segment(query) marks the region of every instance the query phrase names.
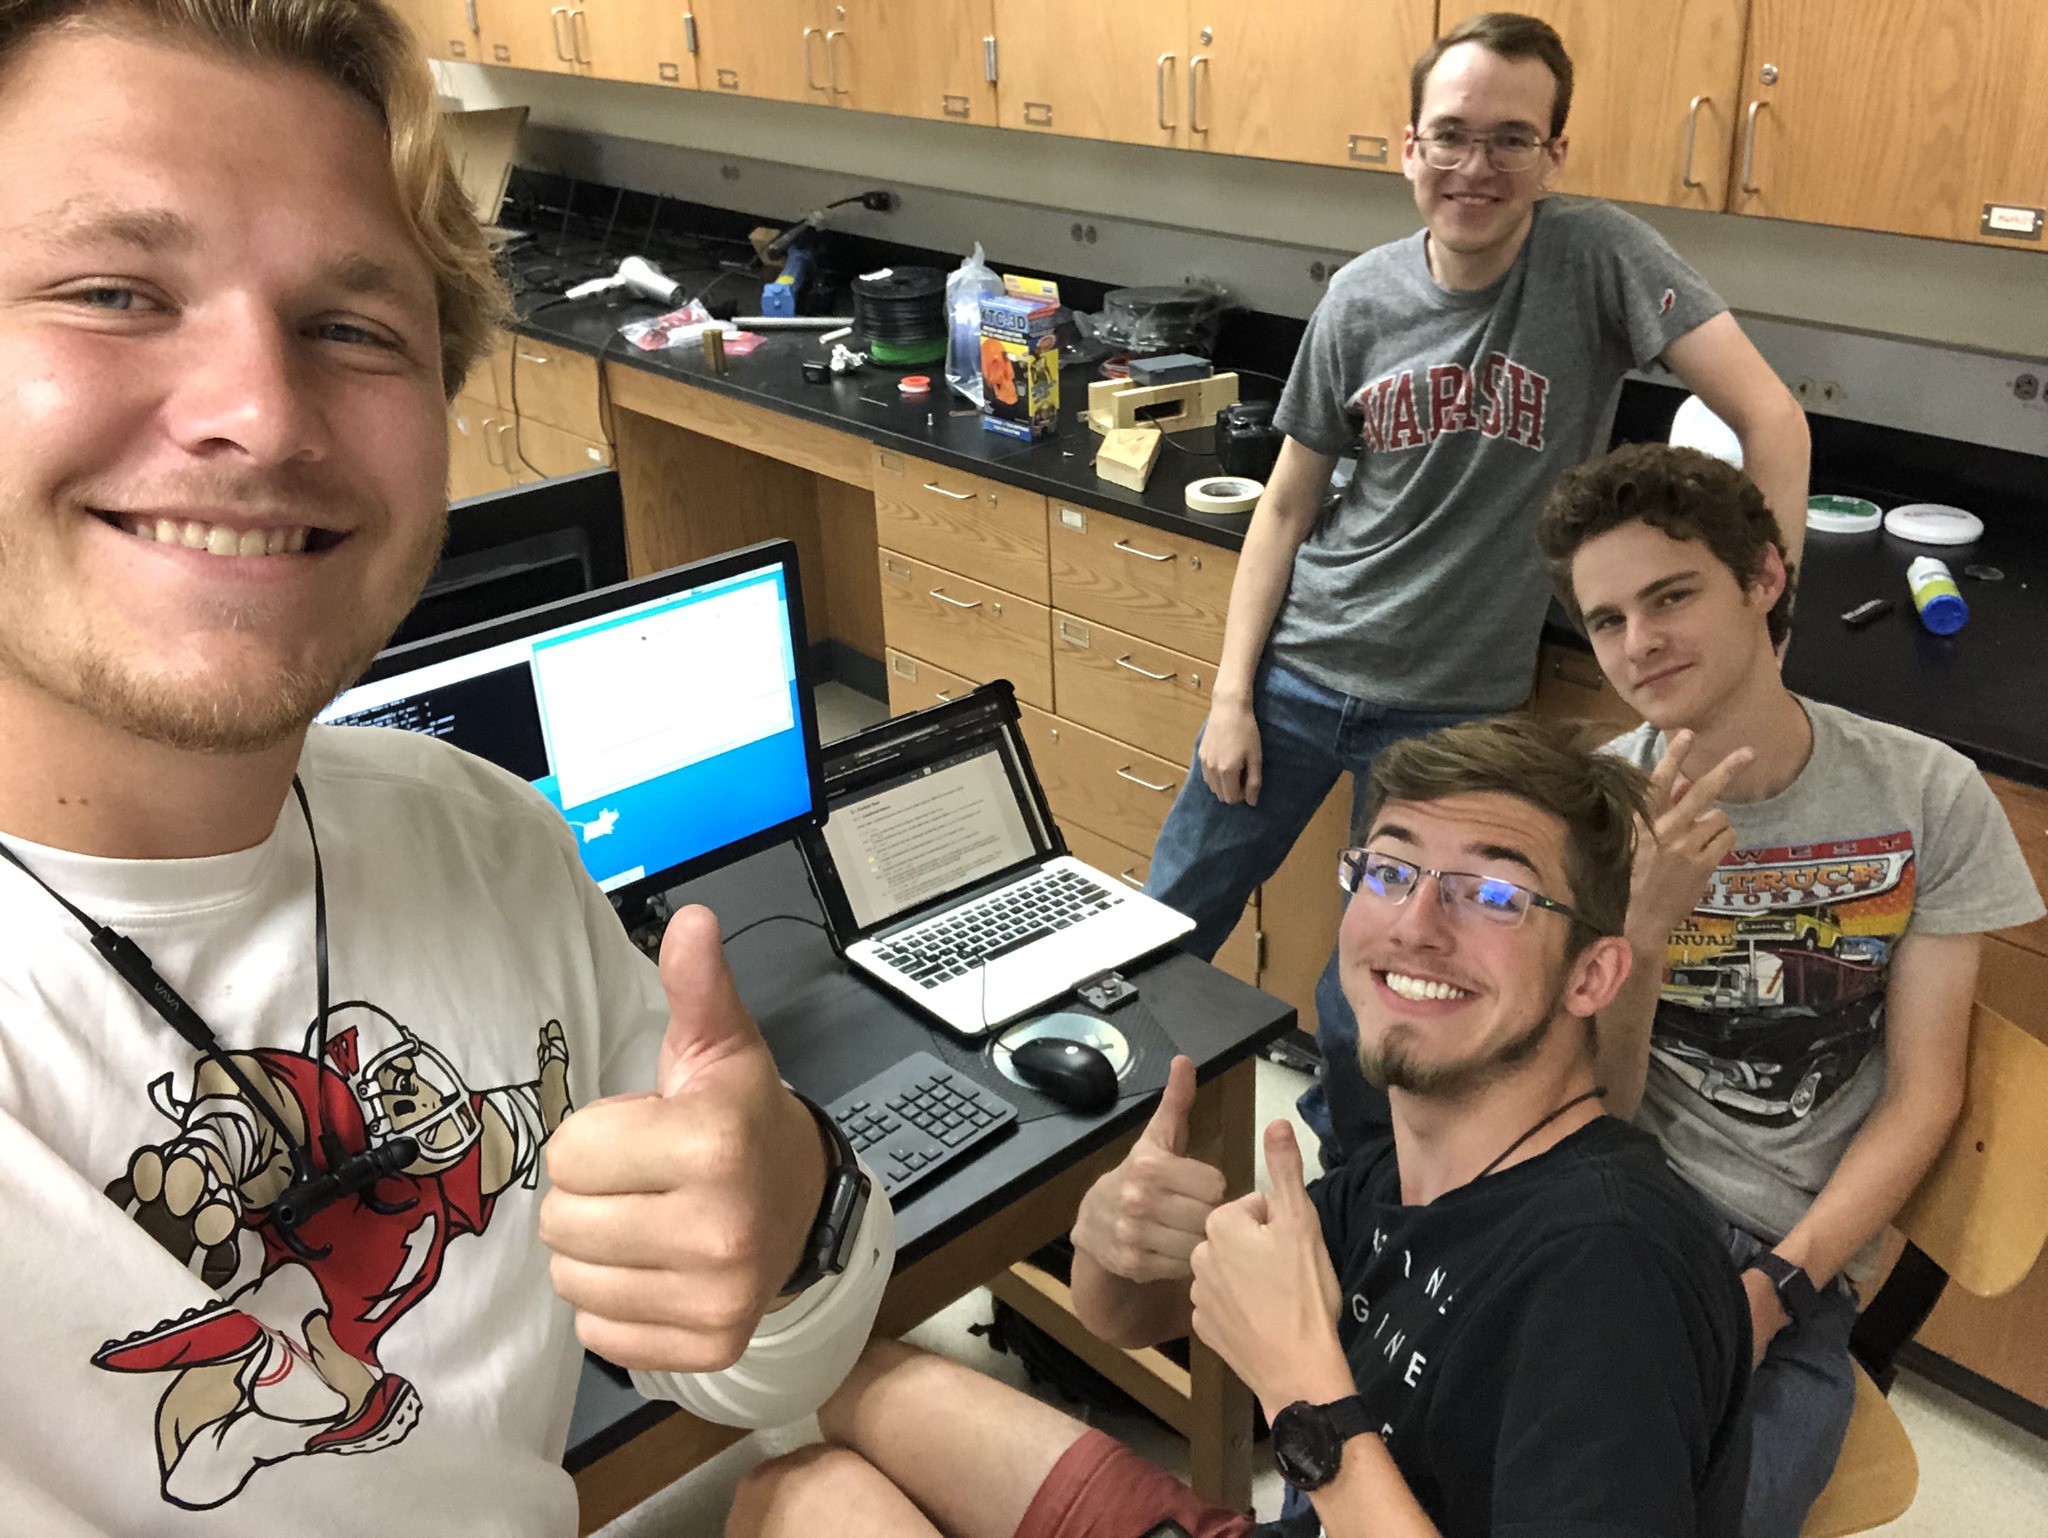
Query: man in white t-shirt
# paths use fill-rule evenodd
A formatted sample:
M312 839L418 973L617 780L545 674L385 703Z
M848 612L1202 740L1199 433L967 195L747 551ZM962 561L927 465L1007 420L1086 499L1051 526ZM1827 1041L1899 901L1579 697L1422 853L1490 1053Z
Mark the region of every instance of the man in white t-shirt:
M657 972L630 944L557 814L527 786L430 738L308 725L409 610L438 553L445 518L446 408L503 310L489 251L445 159L430 78L401 23L376 0L0 0L0 830L0 1297L10 1322L0 1414L0 1511L10 1532L573 1532L575 1490L560 1465L584 1344L634 1371L642 1388L736 1425L795 1419L832 1392L865 1341L892 1258L888 1207L817 1112L788 1090L734 991L710 913L678 914Z
M1983 932L2031 921L2044 909L1999 802L1969 760L1931 738L1790 693L1775 656L1790 598L1783 550L1762 494L1743 473L1695 450L1635 444L1565 474L1544 509L1538 531L1562 601L1582 623L1607 678L1646 724L1608 746L1652 773L1653 834L1640 843L1628 919L1636 965L1616 1002L1600 1013L1601 1069L1610 1108L1656 1134L1672 1164L1724 1217L1749 1296L1758 1366L1750 1398L1756 1428L1744 1531L1751 1538L1793 1537L1831 1473L1854 1402L1848 1343L1857 1303L1847 1286L1873 1277L1878 1238L1944 1146L1963 1098L1969 1021Z

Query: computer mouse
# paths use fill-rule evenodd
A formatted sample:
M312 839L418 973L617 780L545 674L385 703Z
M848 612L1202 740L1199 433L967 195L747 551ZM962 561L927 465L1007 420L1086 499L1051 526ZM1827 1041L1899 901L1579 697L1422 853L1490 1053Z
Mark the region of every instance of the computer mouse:
M1061 1104L1082 1114L1095 1114L1109 1109L1118 1099L1118 1078L1107 1056L1091 1044L1067 1039L1039 1037L1018 1045L1010 1055L1010 1063L1024 1082Z

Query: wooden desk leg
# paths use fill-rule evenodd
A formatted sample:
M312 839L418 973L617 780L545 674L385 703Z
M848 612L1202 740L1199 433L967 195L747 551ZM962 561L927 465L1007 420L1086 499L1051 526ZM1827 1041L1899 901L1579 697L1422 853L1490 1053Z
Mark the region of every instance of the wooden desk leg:
M1201 1499L1232 1511L1251 1511L1253 1424L1251 1392L1213 1351L1196 1338L1190 1342L1190 1471L1192 1488ZM1253 1189L1257 1140L1254 1059L1245 1059L1202 1090L1190 1122L1190 1153L1222 1168L1232 1198Z

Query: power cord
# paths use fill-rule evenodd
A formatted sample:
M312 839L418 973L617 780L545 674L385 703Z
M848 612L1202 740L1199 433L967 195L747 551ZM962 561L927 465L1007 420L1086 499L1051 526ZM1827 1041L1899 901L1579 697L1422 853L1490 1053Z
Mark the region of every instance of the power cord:
M779 913L765 916L743 925L723 937L722 944L728 946L736 939L763 925L778 921L785 921L801 923L826 933L826 926L819 921L803 915L788 913Z

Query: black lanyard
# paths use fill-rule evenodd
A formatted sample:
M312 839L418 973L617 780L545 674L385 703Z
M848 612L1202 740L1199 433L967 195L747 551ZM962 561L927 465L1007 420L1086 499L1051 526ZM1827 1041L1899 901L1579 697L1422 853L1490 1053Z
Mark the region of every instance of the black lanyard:
M291 785L306 824L314 865L317 1062L311 1105L306 1107L310 1137L296 1138L269 1099L258 1091L234 1057L226 1051L203 1017L157 972L149 957L134 941L86 914L26 865L3 841L0 855L54 899L87 930L92 945L113 969L184 1041L219 1067L240 1091L249 1106L270 1124L288 1153L294 1178L271 1206L272 1219L287 1245L303 1259L323 1259L331 1247L312 1249L297 1236L296 1229L337 1200L355 1194L381 1213L404 1209L378 1203L369 1189L418 1157L417 1141L401 1135L355 1155L345 1154L338 1135L325 1127L321 1101L322 1075L326 1074L326 1035L330 1005L328 944L324 873L308 799L296 774Z

